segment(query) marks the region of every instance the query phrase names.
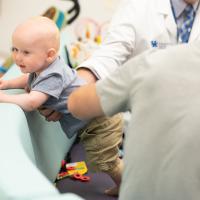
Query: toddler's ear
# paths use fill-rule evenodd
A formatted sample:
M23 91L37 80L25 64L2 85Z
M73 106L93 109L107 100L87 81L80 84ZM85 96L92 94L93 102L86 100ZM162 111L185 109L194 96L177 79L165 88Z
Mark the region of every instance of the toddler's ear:
M50 48L47 53L47 60L49 63L53 62L57 54L56 50L54 48Z

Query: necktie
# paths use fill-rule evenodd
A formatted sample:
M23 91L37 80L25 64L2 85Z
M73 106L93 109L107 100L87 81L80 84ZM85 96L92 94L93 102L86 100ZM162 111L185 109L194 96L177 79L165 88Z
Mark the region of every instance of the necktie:
M192 27L194 19L195 13L195 12L192 5L190 4L188 4L184 10L184 18L185 18L183 23L179 30L179 40L183 43L187 43L189 39L190 34Z

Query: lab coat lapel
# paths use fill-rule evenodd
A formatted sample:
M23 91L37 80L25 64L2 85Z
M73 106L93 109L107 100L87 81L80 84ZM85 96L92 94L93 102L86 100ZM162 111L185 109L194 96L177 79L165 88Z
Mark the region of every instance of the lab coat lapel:
M165 23L167 31L169 32L170 36L173 36L171 37L176 38L177 32L177 27L172 13L173 12L169 13L166 17Z
M196 14L194 22L190 36L189 41L190 42L197 40L199 37L200 39L200 7L199 7Z
M176 23L174 19L173 13L171 9L171 7L170 0L156 0L157 2L157 10L162 16L163 14L164 20L164 24L166 29L168 33L170 38L176 38L177 32L177 28Z

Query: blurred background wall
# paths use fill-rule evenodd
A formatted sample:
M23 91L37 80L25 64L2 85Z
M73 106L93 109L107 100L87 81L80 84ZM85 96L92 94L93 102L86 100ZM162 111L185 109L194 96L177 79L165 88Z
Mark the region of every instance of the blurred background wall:
M49 7L54 6L63 11L69 10L72 5L71 1L67 0L0 0L0 27L1 25L0 32L0 58L8 56L10 54L11 42L11 35L13 30L17 24L29 17L43 14ZM79 19L86 17L93 19L98 22L104 22L110 20L113 13L116 9L120 1L121 0L79 0L81 8L81 12L78 18ZM66 31L73 36L73 29L75 25L75 22L66 27Z

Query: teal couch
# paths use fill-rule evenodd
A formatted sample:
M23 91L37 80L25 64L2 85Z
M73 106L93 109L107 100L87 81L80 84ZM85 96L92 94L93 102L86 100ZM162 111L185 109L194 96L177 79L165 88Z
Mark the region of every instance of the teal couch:
M5 103L0 103L0 157L1 161L0 168L0 200L55 200L59 199L76 200L82 199L74 194L60 194L53 183L60 168L61 161L69 150L75 138L69 140L62 131L59 122L47 122L37 111L26 113L17 105ZM18 76L20 72L17 66L13 65L9 71L2 77L5 79L9 79ZM24 92L22 90L17 89L8 90L5 92L14 94Z

